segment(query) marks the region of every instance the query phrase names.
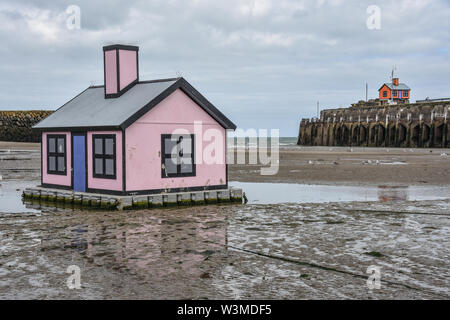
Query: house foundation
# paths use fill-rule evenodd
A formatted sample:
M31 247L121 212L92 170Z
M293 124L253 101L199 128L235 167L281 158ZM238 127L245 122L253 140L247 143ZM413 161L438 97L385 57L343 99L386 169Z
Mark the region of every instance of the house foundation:
M227 189L210 191L212 190L168 193L128 196L123 196L77 192L70 190L53 189L41 187L26 188L23 193L23 199L25 203L38 204L47 207L67 206L91 209L116 210L132 210L196 205L222 203L229 203L242 204L242 200L243 196L242 189L232 187Z

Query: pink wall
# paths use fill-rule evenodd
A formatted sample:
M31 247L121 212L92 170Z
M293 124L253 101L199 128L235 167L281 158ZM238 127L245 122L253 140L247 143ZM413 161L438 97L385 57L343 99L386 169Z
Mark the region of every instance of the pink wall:
M88 176L87 187L93 189L102 189L109 190L122 191L122 131L94 131L87 133L87 149L88 171ZM116 179L107 179L95 178L93 177L92 140L92 134L116 134Z
M105 58L105 82L106 94L112 94L117 93L117 73L116 54L116 50L109 50L111 51L106 51L104 52Z
M64 186L71 186L71 170L72 166L71 161L71 136L70 132L43 132L42 135L42 183L47 184L52 184ZM47 171L47 134L51 134L66 135L66 175L62 175L48 174Z
M131 191L172 188L178 188L213 185L225 185L226 178L225 151L221 164L196 164L196 177L161 178L161 134L170 134L176 129L183 128L194 134L194 121L203 121L203 131L212 128L219 130L222 134L222 143L225 148L226 131L216 121L205 112L186 95L181 90L177 90L146 114L126 129L126 191ZM201 136L196 135L195 146L199 146ZM203 149L210 143L203 142Z
M137 79L137 51L123 50L119 50L119 58L120 80L120 91L133 81Z

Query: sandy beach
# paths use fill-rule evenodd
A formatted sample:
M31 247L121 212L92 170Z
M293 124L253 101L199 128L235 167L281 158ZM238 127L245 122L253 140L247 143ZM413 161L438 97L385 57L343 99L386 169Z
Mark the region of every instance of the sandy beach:
M279 169L277 175L260 175L260 165L241 164L229 164L229 181L264 182L313 184L364 185L390 185L394 186L415 185L450 185L450 149L370 148L326 147L295 147L280 148ZM0 150L27 150L38 151L41 145L34 143L0 142ZM30 169L39 169L40 164L35 157L20 157L20 164ZM9 164L3 161L2 169L16 169L16 164L13 160ZM245 153L248 160L250 151L239 150L235 152Z
M261 182L281 182L315 184L376 185L382 184L387 185L421 185L425 184L438 185L450 185L450 149L424 149L360 148L338 147L293 147L280 150L279 172L275 175L261 176L260 171L260 166L252 165L229 165L230 180ZM249 151L246 152L247 159Z

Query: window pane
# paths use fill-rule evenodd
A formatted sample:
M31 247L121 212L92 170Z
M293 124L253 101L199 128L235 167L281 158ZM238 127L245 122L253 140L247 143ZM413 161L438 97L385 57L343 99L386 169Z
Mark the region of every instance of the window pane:
M171 158L167 158L166 160L165 158L165 164L166 170L165 170L167 174L170 174L177 173L177 166L175 162Z
M53 153L56 152L56 148L55 143L56 143L55 138L49 138L49 143L48 141L49 145L48 146L49 152Z
M191 154L192 152L192 140L190 136L185 136L180 146L183 151L183 154Z
M105 162L105 174L108 175L114 175L114 160L112 159L106 159Z
M64 172L65 170L65 161L64 157L57 157L58 171L60 172Z
M192 170L193 167L192 164L190 164L182 163L181 166L181 173L190 173L194 172Z
M95 174L103 174L103 159L100 159L96 158L95 161Z
M109 139L105 139L105 154L108 155L113 155L114 153L113 147L114 149L113 139L107 138Z
M58 141L58 151L56 152L64 154L65 152L64 139L62 138L58 138L57 143Z
M95 147L95 154L103 154L103 143L102 139L94 139Z
M165 154L168 155L172 155L173 153L174 157L177 153L177 148L176 146L177 142L175 138L171 139L172 138L166 138L165 141Z
M181 159L181 173L191 173L193 172L193 168L191 155L188 156L190 157L185 157Z
M56 171L56 157L51 157L53 156L49 157L49 160L48 167L50 171Z
M192 160L191 156L187 157L180 158L180 163L183 164L192 164Z

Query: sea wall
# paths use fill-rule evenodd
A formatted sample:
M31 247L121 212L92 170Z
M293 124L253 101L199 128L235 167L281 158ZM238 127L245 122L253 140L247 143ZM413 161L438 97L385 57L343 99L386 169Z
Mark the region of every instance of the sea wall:
M323 110L320 115L320 119L301 119L298 140L298 145L311 146L351 146L384 147L439 148L450 147L450 123L448 119L450 108L450 102L440 102L432 103L431 102L385 106L354 106L349 108L331 109Z
M30 142L40 142L41 137L39 132L35 132L30 128L34 125L55 111L41 110L37 110L35 111L0 111L0 141Z

